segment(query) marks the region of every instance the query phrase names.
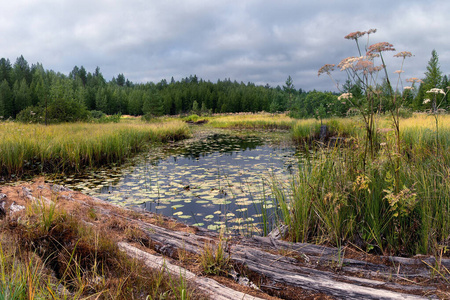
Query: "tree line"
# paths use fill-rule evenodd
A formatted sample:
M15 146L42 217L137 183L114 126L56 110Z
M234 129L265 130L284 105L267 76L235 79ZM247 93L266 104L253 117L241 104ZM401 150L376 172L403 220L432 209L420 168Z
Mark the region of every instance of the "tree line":
M103 76L98 66L91 74L83 67L75 66L68 75L46 69L39 63L29 65L23 56L19 56L13 65L7 58L0 58L0 119L17 119L28 122L46 123L80 121L104 114L111 115L120 114L158 116L191 113L218 113L257 112L261 111L272 112L290 111L291 115L299 118L341 116L346 116L351 107L349 103L338 100L338 94L313 90L307 92L301 89L296 89L290 76L286 80L285 85L274 87L234 81L230 79L218 80L214 83L191 75L178 81L162 79L159 83L133 83L120 74L108 81ZM406 105L416 109L425 109L420 101L410 97L411 101ZM420 89L415 98L423 94ZM348 87L354 90L358 87Z

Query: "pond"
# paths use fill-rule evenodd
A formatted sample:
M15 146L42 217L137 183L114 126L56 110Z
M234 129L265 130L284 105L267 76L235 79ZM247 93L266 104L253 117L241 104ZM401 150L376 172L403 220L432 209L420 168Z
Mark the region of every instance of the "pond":
M178 143L169 146L154 148L144 155L140 155L127 166L98 170L83 177L68 176L61 183L88 194L113 203L127 206L138 205L152 212L174 217L185 223L214 230L224 228L237 234L246 234L261 233L264 227L270 229L276 204L271 195L271 187L274 178L280 184L284 183L288 184L297 167L297 159L295 148L291 144L276 143L267 135L239 135L215 131L204 135L199 138Z

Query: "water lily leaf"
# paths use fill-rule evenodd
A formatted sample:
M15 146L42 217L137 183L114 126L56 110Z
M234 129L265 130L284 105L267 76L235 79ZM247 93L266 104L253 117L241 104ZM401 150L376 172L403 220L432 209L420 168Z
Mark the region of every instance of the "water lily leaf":
M185 219L189 219L193 217L190 215L181 215L177 217L180 217L178 218Z

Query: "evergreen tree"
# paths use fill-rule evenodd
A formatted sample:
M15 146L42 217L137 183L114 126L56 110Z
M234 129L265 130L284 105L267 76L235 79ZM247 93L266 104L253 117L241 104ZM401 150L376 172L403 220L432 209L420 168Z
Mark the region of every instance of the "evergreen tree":
M424 105L424 100L430 97L426 92L434 88L440 88L442 83L442 73L440 69L439 59L436 50L432 50L431 57L429 61L428 60L427 70L425 73L425 77L414 102L414 108L420 110L429 108L430 104Z
M13 86L14 108L13 117L22 110L32 105L31 93L24 77L20 82L16 80Z
M18 57L14 65L13 70L13 78L14 82L16 81L21 82L23 78L29 86L30 82L31 83L32 76L30 67L28 63L22 55Z
M6 80L10 87L12 86L12 66L9 60L10 59L1 58L0 61L0 82L3 82L3 80Z
M13 117L14 107L12 92L6 79L4 79L0 84L0 103L2 111L0 114L3 118L4 119L6 119L10 117Z
M123 87L125 84L126 82L125 77L122 73L118 75L117 78L116 82L118 86L119 86Z
M287 107L285 107L289 110L293 107L295 92L296 91L294 86L293 81L290 75L289 75L285 83L287 84L283 86L284 93L285 92L287 95Z

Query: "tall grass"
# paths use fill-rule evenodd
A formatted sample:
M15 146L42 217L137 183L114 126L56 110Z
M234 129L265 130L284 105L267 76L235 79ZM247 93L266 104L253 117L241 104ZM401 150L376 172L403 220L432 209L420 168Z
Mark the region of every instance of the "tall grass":
M21 124L9 122L0 123L0 175L12 176L19 175L29 172L58 171L77 171L86 166L92 166L122 161L125 158L140 150L150 142L159 142L184 138L190 135L188 127L181 122L174 122L155 124L117 123L107 124L92 124L84 123L53 125L47 126L36 124Z
M87 225L74 216L70 216L60 209L56 213L57 217L49 217L42 218L42 214L48 214L49 211L40 206L29 210L19 223L17 220L2 220L3 232L0 236L0 299L204 299L205 297L196 293L183 277L172 278L166 274L164 270L156 270L145 268L142 263L127 257L125 253L120 251L114 240L117 232L113 233ZM51 220L49 228L46 220Z
M257 114L236 114L223 116L219 116L211 118L209 124L214 127L227 128L252 129L291 129L296 121L289 117L284 114L276 114L261 113Z
M438 253L444 247L450 247L449 235L450 231L450 172L448 166L450 162L449 142L445 139L450 137L450 127L446 125L441 126L439 134L441 141L437 146L434 137L433 120L424 115L419 115L411 119L401 120L403 150L397 154L395 136L392 131L378 131L380 143L375 157L363 161L363 137L358 134L356 126L352 133L356 136L354 143L348 147L323 148L305 156L304 160L299 164L299 173L294 177L289 190L275 181L273 187L281 218L289 227L289 238L294 241L329 243L335 245L353 243L366 250L387 254L408 255ZM347 120L333 120L338 128L347 126L352 122ZM390 126L381 118L378 122L379 127ZM400 184L398 192L395 185L398 179ZM397 168L397 158L400 158L400 168ZM448 116L440 116L445 120Z

